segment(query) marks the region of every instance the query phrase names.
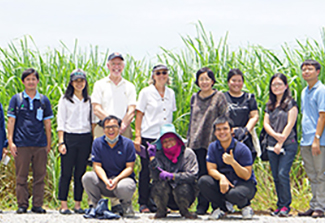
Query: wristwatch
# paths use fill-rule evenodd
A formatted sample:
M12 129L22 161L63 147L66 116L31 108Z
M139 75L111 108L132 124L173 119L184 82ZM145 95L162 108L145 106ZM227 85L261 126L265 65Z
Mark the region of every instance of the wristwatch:
M57 144L59 145L57 146L60 146L64 144L65 144L65 142L61 142Z
M318 139L320 139L320 135L316 134L315 137Z

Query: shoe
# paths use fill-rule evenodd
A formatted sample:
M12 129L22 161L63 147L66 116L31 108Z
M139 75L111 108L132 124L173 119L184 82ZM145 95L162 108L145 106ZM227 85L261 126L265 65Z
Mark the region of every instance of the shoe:
M116 205L111 208L111 212L113 212L113 213L118 215L123 216L123 208L121 204L117 204L119 205Z
M247 207L242 208L241 213L242 211L242 218L245 219L252 219L253 215L254 215L254 211L253 210L250 206L245 206Z
M45 214L46 212L46 210L41 207L32 207L31 211L35 213L41 214Z
M280 211L280 210L278 207L277 209L269 214L272 216L278 216L278 215Z
M73 213L68 209L65 210L61 209L60 208L59 213L65 215L69 215Z
M0 215L2 212L2 210L0 210Z
M312 218L315 218L324 217L324 212L321 210L316 210L312 213L311 217L312 215Z
M188 212L187 213L183 215L182 213L182 215L184 218L189 219L197 219L198 217L196 213Z
M134 211L133 210L132 203L131 201L127 201L129 202L122 203L123 211L123 217L127 217L126 218L130 217L134 217L135 215Z
M224 218L226 215L224 211L220 210L220 208L216 209L215 209L212 214L207 218L210 220L216 220Z
M19 207L16 212L18 214L27 213L27 208L25 207Z
M164 212L161 212L157 210L156 214L152 217L150 215L149 219L159 219L164 218L168 215L167 214L164 210Z
M290 208L288 208L284 206L285 207L282 207L278 215L280 217L288 217L289 216Z
M150 209L146 206L148 205L140 205L139 211L141 212L139 213L150 213Z
M86 212L81 208L77 209L74 209L74 213L79 214L83 214Z
M299 211L298 216L312 216L312 215L314 211L315 210L309 209L305 212L300 212Z
M225 201L225 204L227 209L229 213L234 213L235 211L234 206L233 208L233 204L228 201Z

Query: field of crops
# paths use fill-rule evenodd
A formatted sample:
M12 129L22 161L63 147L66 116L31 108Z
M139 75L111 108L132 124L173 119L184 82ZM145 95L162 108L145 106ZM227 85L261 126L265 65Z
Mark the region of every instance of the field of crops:
M325 36L321 43L311 40L302 41L296 40L298 48L291 48L283 42L281 52L275 52L260 46L248 46L231 51L227 43L227 36L216 40L211 33L207 33L200 22L196 25L198 34L194 37L188 36L182 37L184 45L179 47L180 50L176 53L162 47L162 54L156 55L157 60L169 67L172 80L171 87L175 90L177 105L177 110L174 114L174 123L179 133L185 138L188 126L191 95L198 90L194 83L196 70L204 66L208 66L215 72L217 81L215 86L218 90L227 91L226 74L232 68L240 68L245 74L245 83L244 90L255 94L259 109L260 119L257 128L257 133L262 129L263 111L268 98L268 85L270 77L275 73L282 72L288 77L293 97L300 103L300 93L306 85L301 76L300 65L306 59L317 59L325 68L325 56L324 52ZM68 49L62 42L62 47L58 49L49 49L44 52L39 51L36 44L29 35L22 39L14 42L0 49L0 101L3 105L6 112L10 98L15 94L23 90L20 78L22 71L30 67L37 69L40 75L39 91L49 97L56 117L57 104L67 85L70 72L77 67L81 68L87 72L91 93L94 82L109 74L106 65L106 60L110 50L101 53L97 47L91 47L86 51L80 50L76 41L74 49ZM254 169L258 182L258 191L252 203L254 209L266 210L270 207L275 207L276 199L275 190L269 165L268 163L257 160L254 165ZM60 161L56 145L57 143L56 121L55 117L52 121L52 150L49 155L48 164L48 173L46 181L45 205L50 208L57 208L59 204L57 198L58 183L60 172ZM293 198L292 208L298 210L307 207L310 196L310 186L303 168L301 158L298 154L291 171L291 178ZM123 77L135 84L138 93L143 87L147 86L153 64L145 58L141 61L133 59L131 51L126 57L126 65ZM13 209L17 207L15 195L15 171L13 159L7 167L0 165L0 209ZM324 82L325 78L325 70L321 69L320 79ZM84 195L83 208L87 205L85 193ZM298 120L298 130L300 136L300 114ZM139 162L137 162L135 173L139 171ZM134 205L136 205L137 195L135 195ZM33 178L29 178L30 183Z

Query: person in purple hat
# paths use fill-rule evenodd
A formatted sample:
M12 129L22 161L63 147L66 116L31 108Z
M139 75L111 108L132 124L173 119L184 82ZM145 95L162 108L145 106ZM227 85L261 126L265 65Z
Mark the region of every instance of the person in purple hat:
M151 145L148 146L148 153L150 161L149 168L151 177L153 181L152 185L151 194L157 206L157 211L154 217L156 219L167 217L167 207L173 210L179 210L181 216L190 219L196 219L197 215L188 211L188 209L195 200L198 193L197 179L198 165L195 153L190 148L186 148L180 136L176 132L173 124L166 124L161 127L160 134L160 138Z

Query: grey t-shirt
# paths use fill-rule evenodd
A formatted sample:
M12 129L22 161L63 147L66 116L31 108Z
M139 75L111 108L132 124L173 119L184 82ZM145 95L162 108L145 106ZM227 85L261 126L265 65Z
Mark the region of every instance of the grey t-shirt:
M284 129L287 124L288 118L288 113L292 107L296 106L297 108L297 102L293 99L292 98L290 102L289 102L287 107L283 110L280 106L276 107L273 111L270 111L266 105L266 107L265 112L269 114L269 121L271 126L274 131L278 133L282 133ZM283 145L285 145L296 142L296 122L295 124L286 140ZM277 143L276 139L269 135L267 141L269 146L273 146Z

